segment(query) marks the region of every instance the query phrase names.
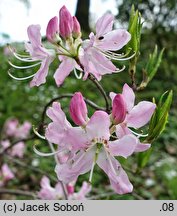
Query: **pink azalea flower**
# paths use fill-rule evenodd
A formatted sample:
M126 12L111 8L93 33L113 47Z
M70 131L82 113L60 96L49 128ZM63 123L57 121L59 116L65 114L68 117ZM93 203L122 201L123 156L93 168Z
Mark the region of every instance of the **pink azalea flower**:
M128 177L117 160L113 156L122 156L126 158L131 155L134 151L137 145L137 140L135 136L131 135L126 135L121 139L113 141L110 141L111 134L109 129L110 125L110 117L106 112L102 111L96 111L90 119L87 124L85 128L72 128L71 130L74 137L70 136L71 138L70 143L72 143L73 148L76 152L74 157L67 161L67 163L56 166L56 171L58 178L66 183L68 183L76 179L81 174L83 174L91 170L91 175L92 177L93 168L96 163L101 167L108 176L110 180L112 186L115 191L120 194L127 193L131 192L133 188L132 184L129 182ZM101 128L100 126L100 122L102 122Z
M25 149L25 143L23 142L19 142L14 146L13 146L10 152L10 155L14 157L15 156L20 158L24 158L23 157Z
M5 149L9 147L10 145L10 141L8 140L2 140L1 143L3 149Z
M67 139L69 131L69 130L72 126L71 125L68 121L66 117L64 112L63 112L59 103L55 102L54 102L52 106L47 111L47 115L53 122L49 124L46 130L45 136L47 139L49 141L53 143L58 144L59 148L66 148ZM71 145L67 146L70 147L70 146Z
M27 138L30 132L32 126L30 122L26 121L24 123L18 127L15 135L16 138L22 138L20 139Z
M18 120L16 119L11 119L6 122L4 127L5 133L8 137L20 139L26 138L29 135L31 127L31 123L27 121L26 121L21 125L20 125Z
M75 59L78 55L78 46L80 45L81 41L80 37L82 32L78 32L80 28L80 25L76 18L77 17L72 17L70 13L64 5L60 10L59 13L59 27L58 24L58 18L56 17L53 18L49 21L46 34L49 41L55 44L55 46L57 42L57 51L59 53L59 57L58 57L61 62L61 63L56 71L54 75L54 78L58 87L62 84L67 76L74 70L75 75L79 78L77 75L76 69L80 71L82 71L81 67L79 65L76 61ZM72 33L75 38L77 34L77 37L74 41L72 38ZM64 40L63 44L62 42L62 38L61 40L60 35ZM57 41L58 39L58 44ZM64 44L65 46L62 45Z
M19 124L19 121L16 119L9 119L11 120L7 120L4 127L5 129L5 134L10 137L12 137L16 135L16 131Z
M121 95L126 105L126 115L123 122L116 126L116 133L119 138L120 138L126 135L134 133L134 134L139 136L140 137L144 135L138 134L137 133L129 129L129 127L131 128L138 129L147 124L151 118L155 110L156 106L154 103L146 101L142 101L140 102L136 105L134 105L135 101L135 95L132 89L126 84L123 86L123 90ZM149 148L150 146L150 144L141 144L140 141L136 151L143 151ZM115 97L117 97L117 94L113 93L110 93L110 96L113 102L114 102ZM116 111L119 112L119 110Z
M44 176L43 177L41 180L40 185L41 185L41 189L38 193L38 197L43 200L51 200L62 199L64 197L62 188L60 183L57 183L54 188L50 185L50 181L48 177Z
M41 187L40 191L38 193L38 197L43 200L53 200L64 199L64 195L61 184L59 183L56 184L55 187L53 187L50 185L50 181L48 177L44 176L43 177L40 183ZM86 183L88 182L83 182L83 184L79 192L74 192L74 184L76 183L69 183L67 186L68 199L71 200L81 200L86 199L86 195L90 192L91 188L90 184Z
M15 177L13 173L10 169L8 165L7 164L3 164L0 171L0 187L3 186L4 186L4 184Z
M74 190L72 194L71 192L68 198L70 200L84 200L86 199L86 195L88 195L88 194L91 190L91 185L85 181L84 181L82 185L82 186L78 192L74 192Z
M24 153L25 149L25 143L23 142L18 142L18 143L8 150L8 154L15 157L15 156L21 158L23 158ZM1 144L4 151L6 149L11 145L9 140L5 140L1 141Z
M37 61L39 61L39 64L41 64L40 69L35 74L33 79L30 84L31 87L36 86L38 86L46 82L46 77L48 73L49 67L49 66L54 59L55 55L53 51L54 50L48 50L45 48L43 46L41 42L40 26L38 25L30 25L27 30L28 35L30 43L26 43L26 48L28 52L29 52L32 59L32 60Z
M114 16L110 14L105 14L97 21L96 26L96 35L93 33L90 34L90 39L84 41L82 47L84 51L82 56L80 58L81 62L84 67L84 70L85 74L84 79L88 78L88 74L92 73L98 80L101 80L103 74L109 74L122 71L122 70L117 69L115 65L112 63L110 59L119 60L120 60L120 55L112 52L110 51L115 51L119 50L130 41L131 35L125 30L124 29L112 30L113 24Z

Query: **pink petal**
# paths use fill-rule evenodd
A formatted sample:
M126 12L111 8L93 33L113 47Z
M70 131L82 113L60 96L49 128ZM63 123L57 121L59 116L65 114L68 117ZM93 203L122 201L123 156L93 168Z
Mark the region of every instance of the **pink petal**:
M132 135L126 135L120 139L114 141L110 141L109 144L109 150L112 156L121 156L125 158L126 158L132 154L134 153L132 152L134 152L136 148L138 143L137 143L138 141L136 137Z
M34 47L39 47L37 46L41 45L41 35L40 31L41 29L40 25L30 25L27 29L28 36L31 43Z
M138 103L131 111L127 116L126 120L127 124L128 127L139 128L143 126L148 123L152 116L156 107L156 105L154 103L146 101L141 101L143 102Z
M38 86L46 82L46 77L48 74L49 66L53 60L52 58L48 56L45 60L42 61L40 69L39 69L30 83L30 87L37 86Z
M38 197L43 200L55 200L60 198L61 199L63 198L63 194L62 190L61 185L60 183L56 184L55 188L51 187L49 178L47 176L43 176L43 178L42 178L40 183L41 187L41 189L38 193Z
M94 62L95 68L101 72L98 73L103 74L112 73L116 71L116 68L114 64L100 52L95 49L96 48L91 48L90 51L91 51L90 58L91 56L91 61ZM96 66L98 65L99 67Z
M90 170L92 165L96 149L93 147L92 149L86 152L85 151L81 151L75 155L75 156L71 161L66 163L67 164L58 165L56 166L55 171L57 173L58 179L62 181L67 184L68 183L74 181L78 178L79 175L86 173Z
M146 143L145 145L145 143L141 143L139 142L135 150L135 152L143 152L147 150L151 147L151 144Z
M116 93L112 92L111 91L109 95L112 101L113 101L116 95Z
M80 127L72 127L74 128L70 128L68 132L68 141L71 145L73 150L77 150L84 149L89 145L90 145L90 141L87 137L87 135L85 131L85 130Z
M46 113L47 115L52 121L57 122L62 125L63 124L64 124L66 120L66 116L62 109L61 108L61 107L60 103L57 102L53 102L52 107L48 108L47 112Z
M118 161L114 158L110 156L107 156L105 151L101 151L98 157L97 163L98 165L108 176L112 187L116 193L121 194L131 193L133 189L133 187L129 180L127 175L123 169Z
M70 73L74 68L76 63L74 59L70 58L65 58L61 63L59 66L59 67L56 71L54 75L54 78L58 87L63 83L65 79Z
M100 17L96 23L96 34L98 38L101 36L102 36L112 30L113 23L114 17L112 14L107 13L105 14L101 17Z
M13 147L10 154L12 155L10 156L16 156L20 158L22 158L24 154L25 150L25 143L24 142L20 142L15 145Z
M131 88L126 84L124 84L122 94L125 99L125 100L127 107L127 111L130 112L134 105L135 99L135 95L132 89L133 88Z
M61 108L59 103L55 102L54 102L52 106L47 110L47 114L48 116L53 122L49 124L46 130L45 137L46 135L47 140L49 140L51 142L62 146L63 145L67 142L68 133L68 129L71 127L69 122L68 122L64 113Z
M125 136L126 135L132 134L132 133L127 126L123 123L116 126L116 134L118 138L121 138Z
M102 111L96 111L92 116L86 127L86 131L88 136L88 139L91 140L97 138L99 138L109 140L110 134L109 130L110 122L110 118L108 114L106 112Z
M91 191L91 185L88 183L84 181L81 188L79 192L72 194L71 198L70 199L78 200L82 200L86 199L86 195Z
M3 164L1 168L1 170L2 176L4 181L8 181L16 177L14 175L13 173L7 164Z
M114 30L104 35L104 38L95 42L95 46L101 49L102 50L110 50L114 51L119 50L128 43L131 38L131 37L130 33L123 29L117 29L119 30Z

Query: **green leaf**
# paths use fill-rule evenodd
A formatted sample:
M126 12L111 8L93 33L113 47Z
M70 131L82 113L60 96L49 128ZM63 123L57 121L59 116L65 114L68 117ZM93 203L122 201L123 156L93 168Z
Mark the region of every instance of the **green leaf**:
M159 47L155 46L154 51L153 53L149 55L149 60L145 68L146 74L147 72L148 79L147 83L150 82L157 72L158 69L161 63L164 51L164 49L161 50L159 54L158 53L158 48Z
M156 108L155 112L152 117L150 122L148 134L149 134L145 142L152 142L162 133L165 128L167 121L168 123L168 118L170 107L172 102L173 94L172 89L170 92L166 92L161 96L158 104Z
M146 152L142 152L138 154L138 168L141 169L145 167L148 162L150 157L153 150L153 148L148 149Z
M141 20L141 16L138 10L136 12L133 4L130 14L129 25L128 30L131 35L131 39L127 45L126 48L127 51L131 49L133 51L137 53L138 53L140 45L141 32L142 26Z

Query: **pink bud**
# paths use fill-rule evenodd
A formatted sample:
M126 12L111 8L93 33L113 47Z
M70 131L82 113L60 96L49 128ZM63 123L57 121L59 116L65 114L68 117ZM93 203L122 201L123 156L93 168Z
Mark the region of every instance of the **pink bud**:
M57 38L57 35L59 32L58 18L56 16L52 18L49 22L47 26L46 33L46 34L48 41L52 42L50 43L56 42Z
M73 37L76 38L81 37L81 31L80 24L75 16L73 16Z
M74 185L69 183L69 184L66 185L67 190L68 194L73 194L74 192Z
M63 38L67 38L71 36L73 28L73 21L72 17L70 13L64 5L60 10L59 12L59 16L60 20L59 25L60 34Z
M118 124L124 121L124 120L126 116L126 106L123 96L121 94L117 94L114 98L113 103L112 112L113 122L114 124Z
M76 92L78 93L75 93L71 100L70 105L70 114L75 124L80 125L78 126L82 126L86 124L87 122L87 117L88 119L87 115L88 111L87 110L86 104L81 93L80 92Z

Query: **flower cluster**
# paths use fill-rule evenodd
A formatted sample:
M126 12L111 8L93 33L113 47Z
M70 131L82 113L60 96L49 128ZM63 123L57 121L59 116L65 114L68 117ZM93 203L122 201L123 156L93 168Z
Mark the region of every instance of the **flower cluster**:
M4 150L8 149L8 154L12 155L10 156L15 156L21 158L23 157L25 149L25 144L23 141L19 141L18 143L18 140L27 138L29 134L31 127L31 123L27 121L25 121L21 126L19 123L18 119L10 119L6 121L6 122L3 129L3 139L0 141L1 147ZM10 147L12 142L16 142L16 143L13 147L9 148Z
M38 193L38 197L41 199L46 200L54 200L63 199L65 198L64 195L62 187L60 182L58 182L53 188L50 184L50 181L48 177L44 176L43 176L40 183L41 187L41 189ZM68 184L67 183L66 189L67 187L68 199L71 200L81 200L86 199L86 195L91 191L91 186L87 182L83 182L82 186L79 192L74 192L74 186L75 182L73 182Z
M70 124L61 108L60 104L56 102L53 103L53 106L48 109L47 114L52 121L48 126L46 130L46 139L50 142L54 143L58 145L58 149L57 153L61 156L61 155L66 157L57 165L55 170L60 180L67 184L73 181L76 181L79 175L86 173L90 171L90 176L89 181L92 182L93 170L96 163L108 176L113 189L119 194L128 193L132 191L133 187L121 165L114 156L120 156L127 158L135 152L141 152L149 149L150 145L149 143L141 143L139 138L144 135L135 133L135 130L147 124L151 117L156 107L154 103L143 101L134 106L135 95L132 89L125 83L122 94L111 93L113 107L110 115L103 111L98 110L89 118L87 114L87 108L82 95L80 92L75 93L70 103L70 115L73 121L78 126L74 127Z
M78 79L82 78L82 74L84 80L87 79L88 75L93 74L100 81L103 75L119 72L125 69L118 69L110 60L125 60L126 55L122 54L117 54L115 51L119 50L130 41L131 35L126 30L122 29L112 30L113 26L114 16L108 13L103 15L96 23L96 34L91 32L88 40L81 40L81 31L79 22L75 16L72 17L70 13L64 5L59 12L59 22L57 16L53 17L48 23L46 31L46 36L49 42L53 45L51 50L44 47L41 40L40 27L39 25L30 25L27 30L29 42L25 44L27 52L31 55L22 55L15 52L13 48L10 48L14 56L19 60L29 63L33 63L32 65L24 66L18 66L9 61L11 66L18 69L26 69L40 65L39 70L34 74L30 76L21 78L16 78L9 72L10 76L18 80L24 80L33 77L30 86L38 86L46 82L46 77L48 73L49 67L55 58L59 59L60 63L58 68L54 74L54 78L57 86L60 86L68 75L73 71Z

